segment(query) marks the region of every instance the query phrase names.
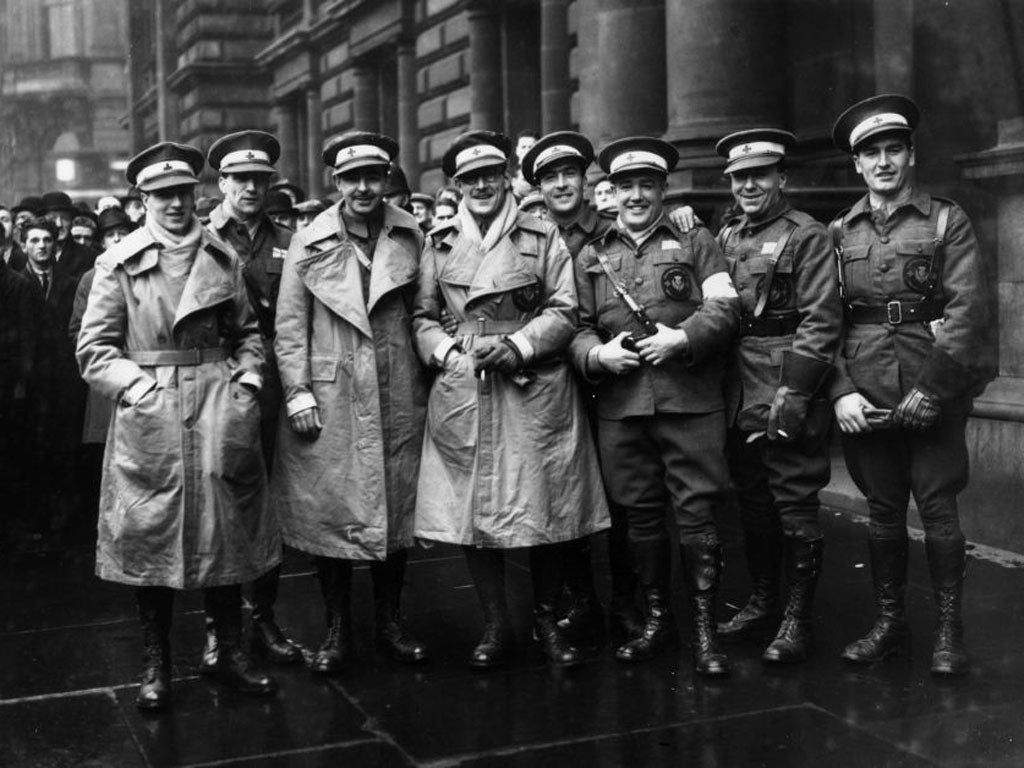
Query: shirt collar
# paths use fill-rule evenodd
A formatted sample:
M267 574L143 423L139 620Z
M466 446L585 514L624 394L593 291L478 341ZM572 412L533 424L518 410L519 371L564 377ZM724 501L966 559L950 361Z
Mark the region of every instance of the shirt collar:
M577 228L588 235L592 234L596 229L598 222L598 215L589 205L584 202L575 216L569 223L564 226L560 226L560 230L567 233Z
M930 215L931 209L931 196L925 192L921 191L915 189L909 199L898 207L893 213L906 207L914 207L924 216ZM850 210L847 219L852 220L864 215L871 216L872 210L870 203L870 196L866 193Z
M786 213L791 210L791 206L784 196L780 195L779 199L775 202L764 217L755 221L751 221L745 213L735 217L729 222L739 230L756 230L767 226L775 221Z

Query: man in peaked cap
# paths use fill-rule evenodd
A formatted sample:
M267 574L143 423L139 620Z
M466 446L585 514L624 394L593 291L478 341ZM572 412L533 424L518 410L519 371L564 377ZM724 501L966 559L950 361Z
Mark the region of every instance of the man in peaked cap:
M410 205L414 216L419 224L421 229L425 234L432 228L433 224L432 220L435 204L434 198L427 194L420 192L414 192L410 197Z
M281 400L281 389L275 360L272 353L275 330L275 310L283 263L293 232L275 223L265 211L270 176L275 172L274 166L280 155L280 144L272 134L256 130L244 130L223 136L211 144L206 161L218 174L218 187L224 198L209 214L208 229L233 247L240 258L251 304L258 319L267 358L263 386L260 392L261 442L268 473L272 466ZM280 579L280 565L252 582L252 626L251 645L254 653L278 664L294 664L302 661L301 649L285 635L275 620L274 610ZM217 640L212 619L207 619L208 635L200 669L210 673L217 667Z
M278 565L283 553L277 524L266 503L267 475L260 453L258 392L265 359L258 322L250 303L239 259L230 246L202 227L194 213L194 189L205 160L199 149L165 141L142 151L128 162L127 180L139 188L146 208L146 224L109 249L98 260L78 339L77 356L82 375L88 385L120 405L115 408L103 469L97 550L97 573L102 579L135 586L145 646L145 669L136 705L143 709L162 709L170 703L172 590L203 588L206 610L214 619L219 645L216 676L223 683L249 696L274 693L276 682L256 669L242 646L241 586Z
M80 214L67 194L60 191L52 191L44 194L41 199L41 207L43 215L55 224L58 230L58 236L55 246L54 258L56 267L77 282L86 271L91 268L100 252L98 248L76 242L71 235L71 228L74 217Z
M739 638L764 630L778 633L762 655L767 662L784 663L806 660L811 648L811 603L821 566L823 547L818 494L830 477L829 442L831 410L827 396L842 320L836 269L825 228L807 214L791 208L783 193L787 180L785 158L796 139L790 132L762 127L730 134L719 141L716 150L724 157L738 214L727 222L718 236L740 298L742 318L725 389L729 392L727 456L738 497L752 591L747 604L717 631L724 638ZM784 559L787 580L784 619L779 627L779 581Z
M852 155L853 165L867 185L867 194L830 224L841 265L840 281L845 309L843 348L832 393L848 468L870 507L869 543L878 617L868 635L846 647L842 657L856 663L872 663L898 652L908 634L905 607L908 543L906 525L908 498L914 495L925 532L925 546L939 618L931 668L933 675L963 675L969 667L962 635L961 605L966 548L959 521L957 496L968 483L968 455L965 439L966 418L972 401L993 373L987 359L991 314L982 259L970 221L958 204L924 193L914 184L914 134L920 111L908 97L881 94L853 105L838 118L832 131L836 147Z
M624 662L644 661L679 643L670 598L671 545L664 515L667 507L675 513L694 624L693 643L695 670L711 677L729 673L728 660L718 645L713 609L721 570L721 551L713 516L725 502L727 471L723 453L725 437L721 388L724 355L738 324L738 301L720 248L703 226L682 234L665 216L663 200L669 174L679 159L674 146L655 138L633 137L612 142L599 153L599 163L615 185L619 212L615 225L583 248L575 264L581 318L571 349L579 373L596 387L601 459L606 488L613 503L626 510L630 549L644 598L644 623L641 633L618 647L615 657Z
M549 218L556 224L572 258L576 259L585 244L605 233L614 221L600 217L586 202L584 195L586 172L594 158L594 148L584 135L570 131L559 131L542 136L523 156L521 166L522 175L531 187L538 187L548 210ZM599 642L604 635L603 615L593 580L589 539L582 538L568 543L565 557L566 587L570 594L569 610L559 623L573 642L583 645ZM613 634L620 643L640 633L641 622L634 603L635 581L628 555L625 511L610 504L612 526L609 538L609 554L612 582L611 618ZM592 407L591 425L596 437L599 422Z
M421 359L439 371L434 381L416 505L416 536L461 545L484 613L484 634L470 656L470 666L481 670L506 663L509 655L509 621L504 578L505 549L528 546L534 597L534 633L549 664L566 667L581 662L580 653L564 636L554 611L562 586L562 545L609 526L595 450L585 414L583 398L565 354L578 313L570 257L554 224L516 210L508 168L511 146L506 136L486 130L462 133L443 154L442 167L464 194L455 218L432 229L423 255L413 325ZM449 336L440 323L443 308L457 321L456 336Z
M351 590L354 563L369 561L374 593L375 649L397 662L418 663L428 658L425 645L405 632L399 613L408 549L413 543L413 507L425 416L426 382L414 350L411 332L411 306L423 237L413 216L383 201L387 168L399 151L391 137L360 131L333 137L322 153L342 197L293 237L282 274L274 346L283 385L287 420L280 427L271 498L281 517L286 543L314 556L328 620L327 633L312 662L314 671L327 674L342 670L352 652Z

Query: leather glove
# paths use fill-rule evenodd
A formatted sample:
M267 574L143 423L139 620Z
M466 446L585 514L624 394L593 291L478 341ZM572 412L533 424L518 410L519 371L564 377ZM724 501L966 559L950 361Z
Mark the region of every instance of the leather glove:
M923 430L933 426L940 413L940 405L938 401L915 387L910 390L893 411L891 419L894 425L913 430Z
M790 442L798 438L803 430L811 397L784 385L778 388L769 411L767 432L769 439L784 442Z
M478 378L483 371L495 371L506 374L513 373L521 367L523 362L521 355L512 342L507 339L502 339L499 343L478 348L473 351L476 359L475 374Z
M457 334L459 323L455 316L446 309L442 309L440 315L439 321L442 329L448 336L455 337Z

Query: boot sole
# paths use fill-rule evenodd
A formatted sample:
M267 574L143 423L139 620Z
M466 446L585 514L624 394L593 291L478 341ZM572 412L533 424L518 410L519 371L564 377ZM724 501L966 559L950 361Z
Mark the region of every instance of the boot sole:
M840 658L849 663L861 666L869 666L881 663L900 654L900 647L895 647L882 654L872 657L863 657L845 653L841 654Z

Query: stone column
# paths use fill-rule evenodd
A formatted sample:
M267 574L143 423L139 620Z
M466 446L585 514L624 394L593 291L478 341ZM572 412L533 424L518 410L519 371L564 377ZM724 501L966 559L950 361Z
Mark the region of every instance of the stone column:
M271 111L271 118L275 125L275 134L281 147L281 154L277 167L280 176L297 183L300 177L299 144L296 128L294 111L290 99L282 99L274 104Z
M398 44L397 55L397 87L399 160L411 187L415 192L419 187L419 163L418 148L419 136L417 114L419 104L418 99L416 78L417 74L415 44L411 41L403 41Z
M488 2L474 2L467 12L470 44L469 59L470 91L470 128L477 129L502 130L501 44L500 19Z
M323 142L323 136L321 106L321 100L319 86L311 86L306 91L306 124L307 138L306 143L307 177L308 181L307 188L308 197L322 197L324 192L323 183L324 168L321 154Z
M911 95L913 91L914 36L913 31L913 0L874 0L873 6L874 50L876 89L877 93L900 93Z
M571 96L569 71L568 4L567 0L541 0L541 131L545 133L569 128L571 119Z
M354 79L353 112L354 129L369 131L379 131L379 88L376 68L368 63L357 63L353 71Z
M665 30L667 50L668 139L675 142L693 141L712 142L732 131L764 125L786 125L786 39L785 18L778 5L757 0L690 0L686 2L669 2L666 7Z

